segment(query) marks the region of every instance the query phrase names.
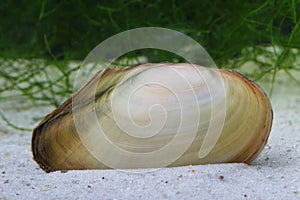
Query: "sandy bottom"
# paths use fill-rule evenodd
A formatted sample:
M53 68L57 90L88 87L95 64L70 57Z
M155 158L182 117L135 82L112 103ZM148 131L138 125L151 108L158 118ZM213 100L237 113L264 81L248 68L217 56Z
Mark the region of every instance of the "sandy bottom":
M300 89L288 81L279 80L272 98L274 113L273 128L268 143L262 153L251 165L241 164L222 164L180 167L151 170L128 170L124 172L116 170L99 170L56 172L45 174L32 159L30 148L31 133L12 130L2 120L0 127L0 199L119 199L240 199L300 199ZM24 111L15 111L7 112L8 118L21 126L29 125L32 127L37 124L36 116L46 115L51 109L32 109ZM264 88L268 88L267 84Z

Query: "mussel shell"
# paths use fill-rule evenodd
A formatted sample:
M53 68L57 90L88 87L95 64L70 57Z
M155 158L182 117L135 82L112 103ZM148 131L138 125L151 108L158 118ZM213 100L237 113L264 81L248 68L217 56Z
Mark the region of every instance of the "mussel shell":
M47 116L42 121L33 131L32 142L33 157L40 167L47 172L58 170L85 169L127 168L137 168L165 166L177 166L215 163L238 162L249 163L256 158L266 144L271 128L273 115L271 105L267 96L259 86L241 74L231 70L214 69L183 63L178 64L162 63L135 66L119 69L107 69L95 75L93 79L89 82L69 99ZM111 107L111 101L115 95L117 105L122 105L124 94L131 92L130 88L143 81L151 81L154 76L153 74L158 74L155 80L168 79L173 84L176 91L181 91L184 101L180 106L174 107L170 95L165 88L160 86L140 88L140 99L131 104L137 108L133 118L139 120L144 131L145 137L134 137L123 132L114 120L113 114L123 115L122 106ZM155 151L162 148L168 143L175 154L180 145L184 144L186 148L175 160L169 160L170 152L163 154L156 153L157 159L122 157L113 153L112 149L106 148L104 142L97 139L97 128L91 123L87 123L94 112L108 139L125 151L141 154ZM212 115L208 104L212 101L216 101L220 106L225 105L226 111L220 136L211 150L203 157L199 156L199 151L205 137ZM163 130L161 135L156 137L149 137L154 129L146 126L149 121L147 109L141 109L156 101L164 106L170 118ZM196 108L201 107L201 116L197 122L192 121L189 126L194 127L194 122L198 127L195 135L176 131L178 121L177 112L182 105L188 105L183 109L188 117ZM192 88L197 97L197 105L190 105L192 93L187 93L188 89L168 74L170 70L180 70L189 80ZM212 84L210 90L224 92L226 95L211 95L204 83L208 81L214 83L215 73L221 76L224 85ZM93 152L97 152L109 162L113 162L112 166L105 163ZM172 143L175 134L180 136L182 142ZM151 114L159 117L162 111L158 110ZM201 72L201 77L192 71L196 69ZM78 133L84 131L84 136ZM147 99L143 104L143 98Z

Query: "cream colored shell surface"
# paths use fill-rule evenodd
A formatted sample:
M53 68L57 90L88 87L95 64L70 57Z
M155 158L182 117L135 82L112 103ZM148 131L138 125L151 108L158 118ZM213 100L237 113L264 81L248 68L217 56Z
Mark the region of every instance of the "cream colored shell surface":
M116 69L107 69L100 72L67 101L47 116L33 131L32 148L34 159L44 171L80 169L135 168L177 166L214 163L239 162L249 163L256 158L266 144L272 124L272 109L269 100L260 87L236 71L209 68L183 63L175 64L169 63L161 63L157 64L148 64ZM209 149L202 148L204 143L209 144ZM208 133L218 137L207 137Z

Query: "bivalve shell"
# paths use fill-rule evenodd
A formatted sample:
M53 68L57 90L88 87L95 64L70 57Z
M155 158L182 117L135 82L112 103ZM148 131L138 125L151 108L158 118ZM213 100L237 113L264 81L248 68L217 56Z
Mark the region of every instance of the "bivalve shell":
M33 158L46 173L57 170L88 169L99 169L116 168L120 169L135 168L151 168L216 163L240 162L249 163L259 155L266 143L271 129L272 121L272 109L269 99L259 86L239 73L231 70L208 68L185 63L161 63L157 64L146 64L122 68L106 69L96 74L91 80L69 99L42 120L40 124L33 130L32 145Z

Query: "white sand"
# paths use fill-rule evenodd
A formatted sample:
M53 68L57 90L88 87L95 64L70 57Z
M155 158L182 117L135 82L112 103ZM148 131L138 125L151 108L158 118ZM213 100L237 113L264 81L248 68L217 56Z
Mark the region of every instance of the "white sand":
M273 128L267 145L261 155L251 165L241 164L227 164L192 166L173 168L165 168L146 173L147 170L135 170L124 172L113 170L69 171L65 173L57 172L45 174L32 159L30 148L31 133L16 131L8 127L4 122L0 122L0 199L123 199L244 199L300 199L300 89L285 78L278 80L272 100L274 116ZM9 119L21 126L28 125L32 127L38 122L33 120L37 116L46 115L51 109L35 109L30 110L7 112ZM266 90L268 85L263 86Z

